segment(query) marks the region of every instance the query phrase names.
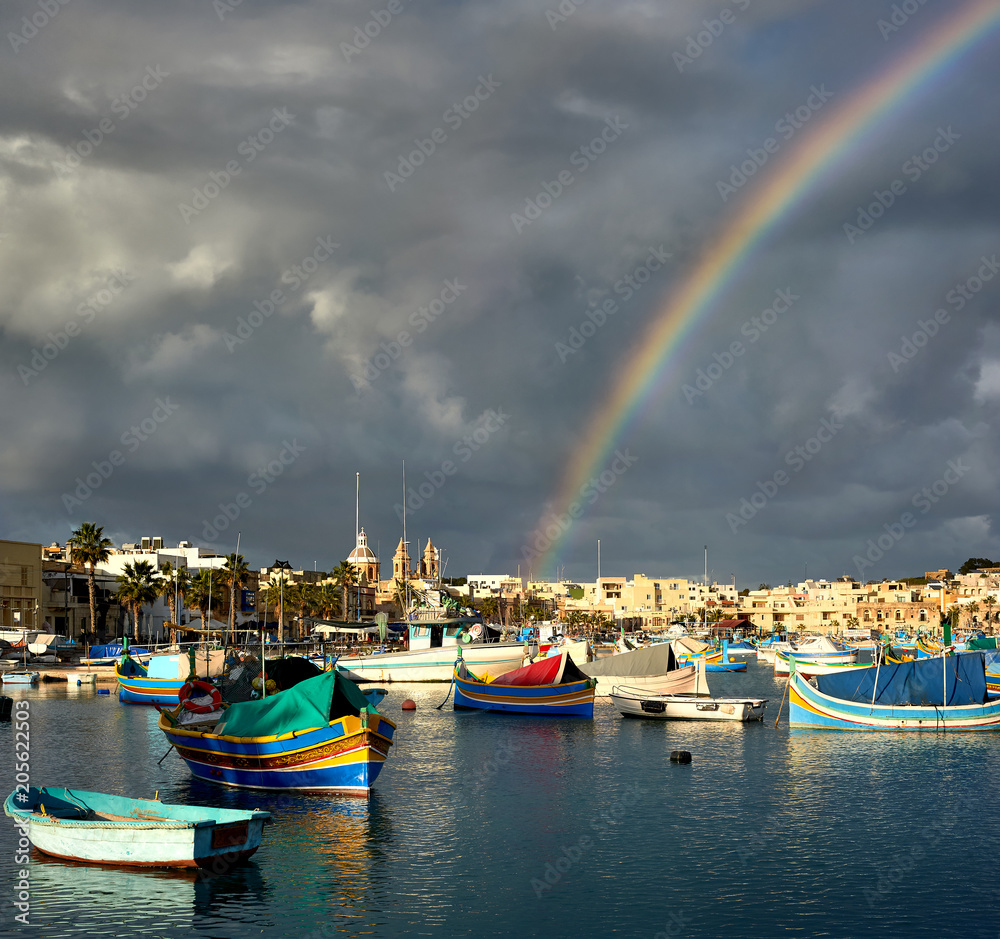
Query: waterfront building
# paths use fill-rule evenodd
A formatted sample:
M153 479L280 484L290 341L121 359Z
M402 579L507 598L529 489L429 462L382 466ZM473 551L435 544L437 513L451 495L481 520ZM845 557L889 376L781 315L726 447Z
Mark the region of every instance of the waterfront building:
M40 543L0 540L0 629L14 633L20 630L39 630L44 622L42 567L42 547Z

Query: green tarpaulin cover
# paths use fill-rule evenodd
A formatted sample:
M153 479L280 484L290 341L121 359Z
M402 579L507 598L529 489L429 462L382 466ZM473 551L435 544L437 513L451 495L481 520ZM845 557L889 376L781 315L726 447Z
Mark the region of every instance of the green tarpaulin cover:
M970 651L977 650L984 650L997 649L996 638L977 638L968 640L966 644L966 649Z
M261 700L244 702L230 706L215 730L216 734L238 737L259 737L287 734L327 726L330 720L348 714L359 714L362 708L368 707L368 701L354 683L340 675L333 669Z

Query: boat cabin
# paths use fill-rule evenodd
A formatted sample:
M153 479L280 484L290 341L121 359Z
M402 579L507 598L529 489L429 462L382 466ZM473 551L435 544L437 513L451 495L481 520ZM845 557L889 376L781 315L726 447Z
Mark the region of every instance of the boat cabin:
M468 621L452 621L450 622L412 622L409 627L409 651L448 647L458 647L458 635L465 631L473 642L481 638L483 631L482 624ZM467 640L462 642L467 645Z

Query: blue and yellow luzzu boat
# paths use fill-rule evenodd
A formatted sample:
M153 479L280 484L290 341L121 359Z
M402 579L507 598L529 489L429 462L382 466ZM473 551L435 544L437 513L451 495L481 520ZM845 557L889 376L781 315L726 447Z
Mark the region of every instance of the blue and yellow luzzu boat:
M454 674L454 706L455 710L472 709L531 715L593 717L596 680L587 676L577 667L568 653L564 652L556 656L548 657L487 682L468 671L462 658L456 664Z
M231 705L211 728L187 729L178 722L183 708L161 714L159 726L196 778L242 788L281 789L335 792L368 796L392 745L396 724L381 715L353 683L335 668L265 698Z
M861 672L818 676L812 684L796 671L789 681L790 725L834 729L923 731L946 730L976 731L1000 730L1000 702L989 700L982 652L921 659L897 665L870 666Z
M177 678L180 654L153 656L150 660L148 666L131 657L126 647L115 666L115 675L119 684L119 699L122 703L175 706L179 704L178 692L186 680Z

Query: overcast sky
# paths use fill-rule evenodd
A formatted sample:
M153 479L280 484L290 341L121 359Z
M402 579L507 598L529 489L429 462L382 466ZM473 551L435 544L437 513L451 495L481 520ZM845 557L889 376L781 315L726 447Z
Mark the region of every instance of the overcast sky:
M886 1L824 0L453 2L286 0L5 0L0 18L0 538L62 543L83 520L102 524L117 544L152 534L231 552L237 540L253 567L286 558L296 567L331 569L353 546L356 475L361 477L361 521L387 572L399 537L402 461L412 490L406 537L444 548L447 575L538 571L530 546L582 435L645 331L718 234L819 122L942 27L964 3L904 4L911 16ZM600 538L603 575L700 576L707 543L711 574L742 587L812 577L899 577L1000 553L997 412L1000 388L1000 200L1000 34L994 30L880 122L760 244L664 370L640 417L614 445L634 458L576 519L556 560L568 578L594 579ZM905 186L866 231L844 229L897 179ZM616 311L582 340L573 333L609 300ZM930 147L934 163L906 165Z

